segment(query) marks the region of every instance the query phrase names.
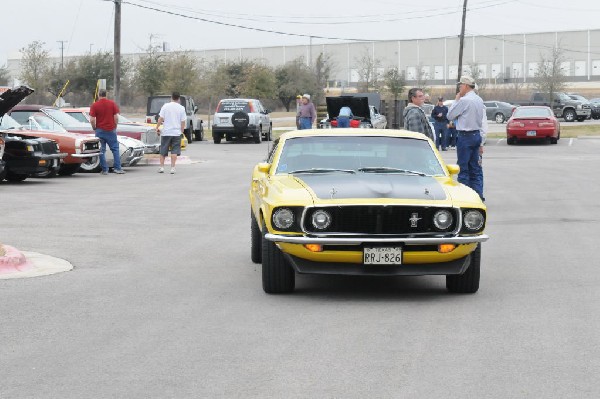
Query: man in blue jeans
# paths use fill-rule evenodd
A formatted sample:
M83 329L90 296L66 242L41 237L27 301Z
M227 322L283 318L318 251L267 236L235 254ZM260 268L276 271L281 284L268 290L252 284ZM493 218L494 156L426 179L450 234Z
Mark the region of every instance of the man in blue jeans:
M448 120L447 118L448 108L443 104L444 98L439 96L437 104L433 109L431 115L434 119L434 123L436 142L436 146L438 150L447 151L448 143Z
M121 168L119 150L119 144L117 138L116 130L118 118L119 109L115 102L106 98L106 90L99 90L99 99L90 107L90 123L101 143L100 162L102 170L101 175L108 175L108 166L105 154L107 144L112 152L114 160L113 170L115 174L122 174L126 173Z
M482 167L479 161L483 150L481 133L484 108L482 99L474 92L475 82L470 76L462 76L459 82L459 91L456 96L456 100L449 109L447 116L450 121L456 119L456 129L458 134L457 141L457 160L460 170L458 177L459 182L470 187L484 200L483 191L483 174Z
M340 128L349 128L350 126L350 121L353 117L352 111L351 111L350 107L346 106L340 108L339 114L336 120L337 120L337 127Z

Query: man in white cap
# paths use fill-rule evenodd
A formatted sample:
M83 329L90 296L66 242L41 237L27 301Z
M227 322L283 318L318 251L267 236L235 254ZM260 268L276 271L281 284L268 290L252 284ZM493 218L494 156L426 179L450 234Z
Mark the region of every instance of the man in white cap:
M473 91L476 85L474 79L469 76L462 76L458 84L459 86L455 101L450 108L447 116L449 120L456 120L456 129L458 134L456 148L457 146L457 162L460 168L458 177L458 181L472 188L483 199L483 174L482 167L480 163L480 155L483 151L481 134L484 109L483 100Z
M316 110L313 103L310 100L310 95L305 93L302 97L302 103L299 108L297 118L299 124L298 128L301 130L306 129L311 129L313 124L316 119Z

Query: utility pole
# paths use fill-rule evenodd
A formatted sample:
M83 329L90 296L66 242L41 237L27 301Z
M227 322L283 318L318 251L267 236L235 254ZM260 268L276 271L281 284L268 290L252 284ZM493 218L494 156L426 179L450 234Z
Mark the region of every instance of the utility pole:
M61 62L60 67L61 71L63 70L64 66L64 44L68 42L68 41L61 40L56 42L60 43L61 57Z
M120 75L121 53L121 0L114 0L115 7L114 36L114 101L120 106Z
M466 18L467 2L469 0L464 0L463 6L462 23L460 38L459 53L458 75L457 82L459 81L462 74L463 54L464 43L465 27ZM459 89L457 84L456 89L457 94L459 90Z

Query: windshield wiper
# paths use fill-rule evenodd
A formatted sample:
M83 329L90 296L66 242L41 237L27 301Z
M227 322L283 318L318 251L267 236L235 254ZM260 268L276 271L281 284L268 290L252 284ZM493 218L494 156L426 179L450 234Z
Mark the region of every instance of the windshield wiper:
M426 174L421 172L404 169L393 168L387 167L362 167L364 168L360 168L357 170L361 172L374 173L396 173L411 174L421 176L426 176Z
M286 172L290 174L299 173L326 173L335 172L352 173L356 173L356 171L352 170L345 169L323 168L312 168L308 169L301 169L288 172Z

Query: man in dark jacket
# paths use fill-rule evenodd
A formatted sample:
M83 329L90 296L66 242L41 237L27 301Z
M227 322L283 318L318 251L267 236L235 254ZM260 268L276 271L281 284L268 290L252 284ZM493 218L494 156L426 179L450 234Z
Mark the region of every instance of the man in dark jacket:
M449 122L447 118L448 109L443 103L444 100L443 97L439 97L436 106L433 108L431 116L434 118L434 124L436 141L436 145L439 151L440 147L442 151L447 151L448 143L448 126L447 126Z
M409 103L403 112L404 122L404 129L410 131L423 133L425 135L434 142L434 136L427 117L421 107L423 105L425 97L421 88L411 88L408 93L408 97Z

